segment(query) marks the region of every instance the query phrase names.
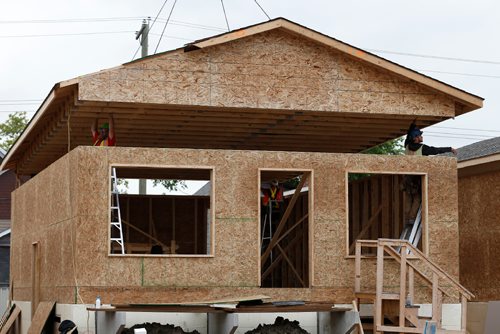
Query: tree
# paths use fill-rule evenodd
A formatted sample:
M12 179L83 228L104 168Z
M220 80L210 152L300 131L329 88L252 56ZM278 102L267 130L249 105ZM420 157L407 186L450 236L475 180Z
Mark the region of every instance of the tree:
M360 153L367 154L390 155L403 155L404 153L403 138L398 138L386 142L382 144L372 147ZM353 174L349 173L349 181L359 180L370 176L370 174L363 173L359 173Z
M396 139L390 140L382 144L373 147L366 150L361 153L365 154L369 154L390 155L404 155L403 138L398 138Z
M25 128L29 121L26 115L26 112L16 112L10 114L5 122L0 124L0 147L8 151L14 143Z

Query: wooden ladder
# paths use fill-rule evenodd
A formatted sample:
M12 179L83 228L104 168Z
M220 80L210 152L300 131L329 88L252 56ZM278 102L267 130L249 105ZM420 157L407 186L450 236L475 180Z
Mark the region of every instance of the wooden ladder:
M407 240L379 239L377 240L357 240L355 250L355 293L358 303L362 300L367 300L373 303L374 309L373 329L375 333L423 333L426 320L431 320L437 324L437 333L466 333L466 321L467 301L475 296L429 259ZM455 296L449 291L452 290L459 295L461 305L461 329L453 331L442 329L442 299L444 294L450 297ZM361 256L363 247L377 248L376 281L375 291L361 291ZM428 287L432 289L432 318L426 319L418 316L418 307L412 304L414 297L414 283L416 273ZM384 262L387 258L394 260L400 265L399 286L399 291L384 291ZM392 320L394 325L388 325L384 323L384 319Z

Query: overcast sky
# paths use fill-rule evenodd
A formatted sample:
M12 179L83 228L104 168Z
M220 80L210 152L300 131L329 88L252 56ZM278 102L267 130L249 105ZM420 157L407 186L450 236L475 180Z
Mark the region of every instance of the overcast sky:
M283 17L350 44L375 53L383 57L485 98L484 108L427 129L423 135L428 145L460 147L480 140L500 136L500 95L497 91L500 83L500 2L481 0L472 1L458 0L389 0L339 1L257 0L271 18ZM131 60L138 47L134 32L140 28L142 19L149 16L154 20L165 0L130 1L126 0L49 0L13 1L1 0L0 8L0 121L5 121L9 111L26 110L31 117L55 83L81 75L116 66ZM157 52L179 47L191 41L228 31L220 0L177 0ZM234 29L268 20L254 0L223 0L230 28ZM149 53L153 53L175 0L168 0L151 32ZM401 53L426 56L397 55ZM464 59L459 61L438 57Z

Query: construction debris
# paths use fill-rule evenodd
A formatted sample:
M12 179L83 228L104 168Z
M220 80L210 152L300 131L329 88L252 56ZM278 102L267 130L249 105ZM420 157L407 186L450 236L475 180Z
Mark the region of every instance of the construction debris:
M201 334L195 330L190 332L186 332L180 327L169 324L163 325L159 323L153 322L155 323L146 323L134 325L130 329L126 328L122 331L122 334L134 334L134 329L145 328L148 334Z
M251 331L248 331L244 334L280 334L284 333L291 334L310 334L300 327L298 321L291 321L282 317L277 317L274 324L259 325L258 327Z

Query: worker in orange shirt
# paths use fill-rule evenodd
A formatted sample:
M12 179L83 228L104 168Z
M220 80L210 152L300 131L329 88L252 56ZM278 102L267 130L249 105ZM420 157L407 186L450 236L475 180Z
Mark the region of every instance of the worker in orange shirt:
M116 139L114 129L114 120L112 115L110 115L108 123L103 124L99 127L99 131L97 131L98 119L96 118L95 122L92 124L91 129L93 140L93 146L116 146Z

